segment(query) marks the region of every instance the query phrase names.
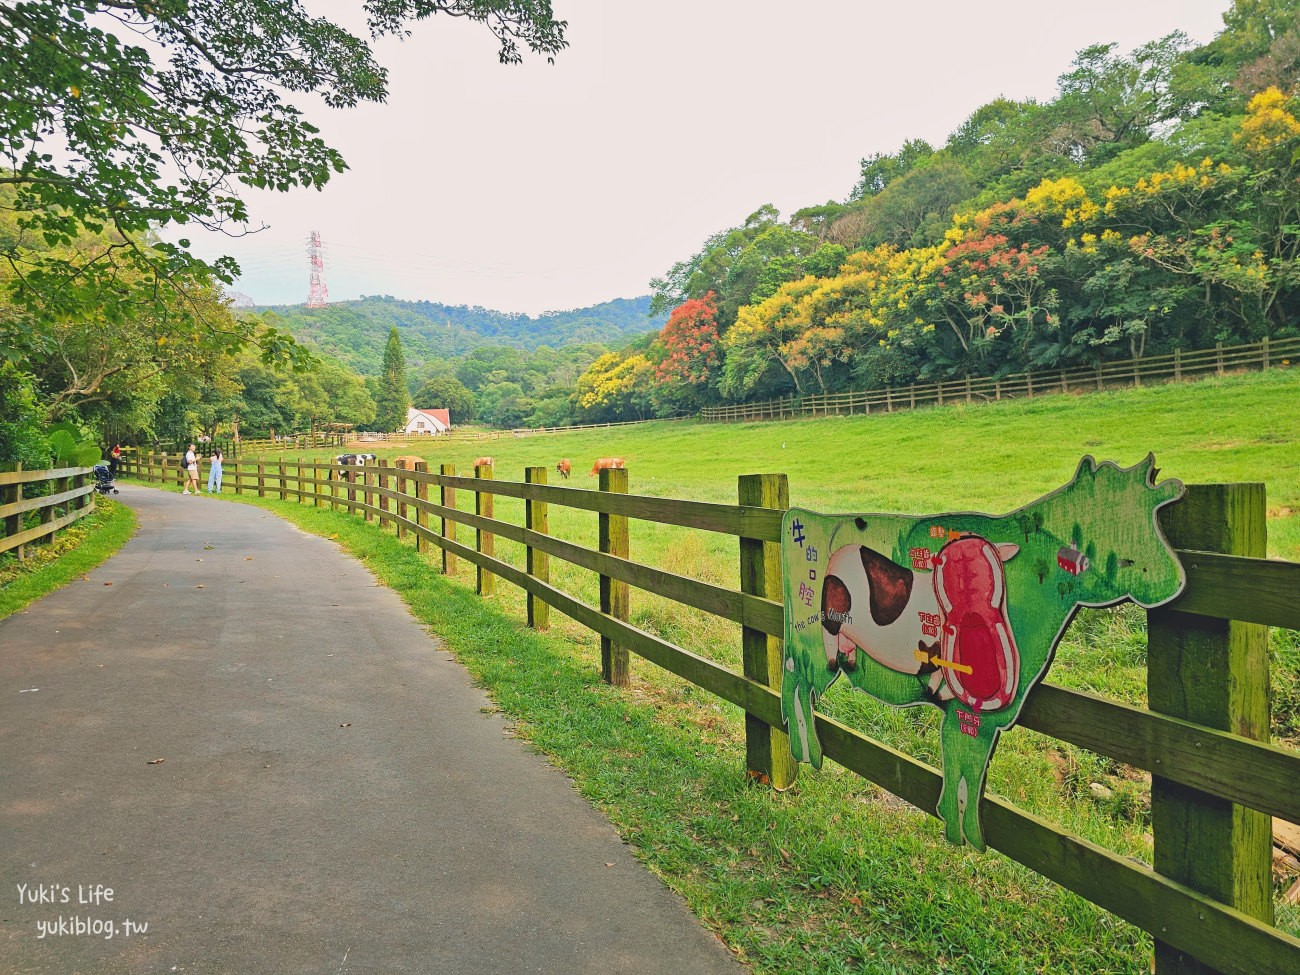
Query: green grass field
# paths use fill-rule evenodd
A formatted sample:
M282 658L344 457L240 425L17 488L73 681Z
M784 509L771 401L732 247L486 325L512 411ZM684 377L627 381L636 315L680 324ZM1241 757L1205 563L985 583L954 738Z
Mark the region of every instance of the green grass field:
M523 594L503 584L489 601L467 596L473 573L463 563L453 585L425 573L412 549L334 513L269 502L312 529L335 535L372 565L454 649L527 735L554 758L740 955L762 972L906 972L1147 971L1147 937L996 854L978 855L946 846L937 823L846 772L803 770L796 788L781 796L742 787L743 735L740 712L636 659L633 687L620 695L599 684L597 640L561 616L546 636L522 628ZM498 480L522 480L523 468L573 459L575 487L595 486L585 473L596 456L626 456L633 493L734 503L738 473L787 472L792 503L824 511L1009 511L1066 482L1084 453L1130 465L1152 450L1164 474L1189 482L1264 481L1269 493L1271 555L1300 561L1300 371L1280 371L1174 386L877 416L718 426L686 421L469 443L433 441L381 445L380 457L413 453L467 473L475 456L492 454ZM1149 862L1148 779L1138 771L1018 727L1005 736L990 766L989 789L1111 850ZM1139 705L1145 701L1145 637L1141 612L1122 609L1081 614L1061 646L1049 679ZM738 575L735 538L633 522L632 558L734 589ZM938 759L937 710L895 710L840 685L824 701L826 712L933 765ZM650 594L632 592L634 624L739 670L739 628ZM1287 743L1300 739L1300 640L1293 631L1273 631L1275 736ZM551 506L552 533L594 548L595 514ZM590 603L597 601L594 575L552 561L552 581ZM520 504L497 498L497 518L521 523ZM498 556L521 565L522 547L497 539ZM1281 906L1278 924L1300 934L1300 913Z

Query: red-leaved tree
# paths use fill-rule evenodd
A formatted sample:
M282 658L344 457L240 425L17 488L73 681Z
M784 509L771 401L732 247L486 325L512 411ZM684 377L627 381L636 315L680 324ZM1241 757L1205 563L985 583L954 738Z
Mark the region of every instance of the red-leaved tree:
M687 300L672 311L657 341L661 354L655 373L658 398L663 404L678 409L696 408L703 399L722 361L717 322L717 307L715 293L710 291L701 298Z

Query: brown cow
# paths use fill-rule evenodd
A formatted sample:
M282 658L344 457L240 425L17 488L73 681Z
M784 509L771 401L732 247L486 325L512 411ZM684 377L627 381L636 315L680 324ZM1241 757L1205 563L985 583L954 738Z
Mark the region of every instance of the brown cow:
M625 469L625 460L621 457L616 458L599 458L595 462L588 476L596 476L598 472L603 469Z
M494 466L494 459L488 455L483 457L479 457L475 459L472 466L476 468L482 466Z
M412 455L403 455L395 458L393 462L395 467L410 470L415 470L415 464L423 462L423 458Z
M568 458L563 458L557 463L556 468L557 472L566 480L570 477L572 467L571 462Z

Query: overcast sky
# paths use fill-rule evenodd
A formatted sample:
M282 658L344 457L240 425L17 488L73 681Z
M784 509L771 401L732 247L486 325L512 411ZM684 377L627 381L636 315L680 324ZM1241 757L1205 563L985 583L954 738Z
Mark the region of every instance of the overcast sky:
M976 108L996 97L1051 99L1076 50L1096 42L1117 42L1124 52L1179 28L1200 43L1219 32L1228 0L929 0L922 2L859 0L554 0L557 15L569 21L569 47L550 66L541 58L517 67L500 66L492 36L471 24L437 18L416 25L410 40L380 42L377 55L390 71L389 102L338 113L314 108L308 114L351 166L321 190L249 194L251 210L269 229L241 239L198 234L194 245L203 256L231 253L244 268L237 289L261 304L303 302L308 288L307 237L318 229L325 244L325 277L331 300L381 294L534 314L645 294L650 280L697 251L706 238L771 202L785 215L802 206L845 198L855 183L861 157L895 151L909 137L939 143ZM322 0L311 9L355 18L356 3Z

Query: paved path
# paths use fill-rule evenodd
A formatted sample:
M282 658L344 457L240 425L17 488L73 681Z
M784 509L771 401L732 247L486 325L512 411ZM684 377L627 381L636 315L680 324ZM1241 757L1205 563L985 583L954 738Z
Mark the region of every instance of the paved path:
M100 569L0 623L0 972L33 975L204 973L220 975L458 975L462 973L741 973L741 969L670 891L633 859L609 825L577 796L564 776L518 741L451 657L365 569L336 548L254 507L128 485L120 495L139 515L140 532Z

